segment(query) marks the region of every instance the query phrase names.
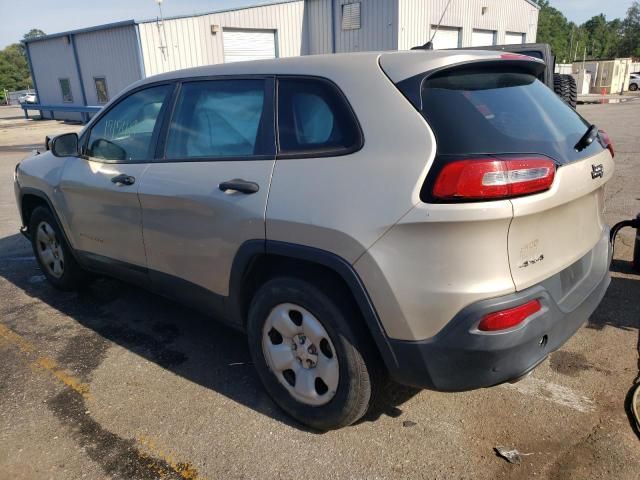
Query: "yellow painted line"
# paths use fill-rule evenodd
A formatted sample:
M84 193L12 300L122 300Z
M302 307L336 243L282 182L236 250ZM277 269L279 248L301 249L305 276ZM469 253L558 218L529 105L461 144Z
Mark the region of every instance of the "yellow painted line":
M64 384L81 395L86 399L90 399L89 386L81 382L76 378L66 373L63 369L59 367L55 361L49 358L43 357L37 359L34 364L49 372Z
M67 373L52 359L45 357L41 357L37 356L37 351L35 346L21 336L4 325L0 324L0 338L17 347L29 359L36 357L31 364L45 370L59 380L65 385L80 394L86 399L90 397L89 390L89 386L83 383L78 379Z
M38 356L36 347L27 340L4 325L0 323L0 345L5 343L16 346L27 359L32 360L31 365L45 371L87 400L91 399L89 386L73 376L67 373L53 359ZM137 442L148 450L150 454L139 451L138 455L143 460L151 460L153 456L165 462L170 470L158 467L156 472L160 478L170 475L178 475L185 480L205 480L189 462L180 462L175 460L175 456L158 447L157 443L148 437L137 437Z
M0 336L10 343L18 347L22 352L26 354L30 354L35 353L36 350L35 347L22 337L4 325L0 324Z
M177 462L173 454L165 452L167 451L159 447L156 442L149 438L144 436L137 437L138 442L149 450L153 456L162 460L177 474L182 478L186 480L205 480L190 463ZM140 451L140 456L145 457L144 453Z

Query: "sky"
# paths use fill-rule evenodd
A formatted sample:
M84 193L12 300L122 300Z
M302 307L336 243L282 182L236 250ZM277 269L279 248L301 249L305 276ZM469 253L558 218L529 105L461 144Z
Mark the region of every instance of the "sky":
M0 26L0 49L11 43L18 42L26 32L33 28L39 28L48 34L122 20L155 18L158 14L157 0L32 0L20 2L13 0L0 0L0 11L2 15ZM568 19L580 23L602 12L610 19L624 17L633 0L550 0L551 5L563 12ZM221 9L239 7L261 3L268 3L269 0L163 0L163 11L165 16L200 13ZM454 0L462 3L466 0Z
M561 11L568 19L578 24L582 23L596 15L604 13L608 20L625 17L627 10L631 5L634 0L550 0L550 5Z

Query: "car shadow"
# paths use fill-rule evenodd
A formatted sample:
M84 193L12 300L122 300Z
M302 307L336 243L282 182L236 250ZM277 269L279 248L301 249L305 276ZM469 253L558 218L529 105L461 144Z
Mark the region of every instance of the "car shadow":
M96 357L109 348L111 342L188 380L215 391L247 407L300 430L317 433L294 421L274 404L264 391L251 362L245 335L197 312L140 288L112 279L97 277L79 292L60 292L48 284L38 267L27 240L18 234L0 239L0 275L31 297L45 303L95 333L98 338L88 338L85 334L63 340L69 342L59 360L62 366L72 365L75 371L82 372L90 381L90 373L100 365ZM376 404L362 421L374 421L382 415L397 417L403 413L399 406L416 394L418 390L391 384L385 390ZM32 310L34 318L42 305L38 302L31 302L29 308L18 304L13 307L22 309L26 321ZM78 358L68 352L85 352L86 358ZM87 349L88 342L93 349Z

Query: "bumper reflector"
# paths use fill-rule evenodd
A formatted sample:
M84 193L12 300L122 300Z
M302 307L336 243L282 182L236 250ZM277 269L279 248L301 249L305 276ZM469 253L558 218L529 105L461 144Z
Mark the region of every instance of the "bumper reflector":
M540 301L536 299L519 306L485 315L479 323L478 328L481 331L497 331L511 328L521 323L529 317L542 309Z

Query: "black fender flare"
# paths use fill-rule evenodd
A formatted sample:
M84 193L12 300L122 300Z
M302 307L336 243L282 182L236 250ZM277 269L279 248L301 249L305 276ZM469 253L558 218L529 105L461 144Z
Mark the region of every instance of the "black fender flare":
M44 201L52 213L73 256L78 263L82 264L77 253L70 242L67 234L56 210L47 194L41 190L31 187L20 187L19 204L18 206L23 226L21 230L22 233L29 238L29 236L26 232L26 228L28 228L28 222L26 222L23 213L23 199L25 195L32 195L37 197Z
M242 322L241 315L242 308L240 294L244 282L253 262L261 256L274 256L309 262L329 269L342 278L353 296L369 331L382 358L390 373L396 371L399 367L397 358L371 299L368 294L364 284L351 264L341 257L330 252L313 247L293 243L271 240L249 240L242 244L237 252L232 265L229 287L229 314Z

